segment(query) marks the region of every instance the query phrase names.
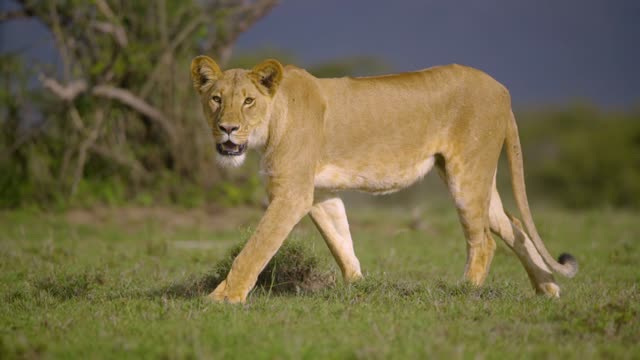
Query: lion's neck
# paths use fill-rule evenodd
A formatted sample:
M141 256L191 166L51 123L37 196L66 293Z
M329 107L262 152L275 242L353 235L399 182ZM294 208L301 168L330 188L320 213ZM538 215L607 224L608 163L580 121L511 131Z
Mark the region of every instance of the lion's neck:
M263 141L262 148L258 151L264 155L266 155L272 151L281 141L286 135L286 131L288 127L287 110L286 106L276 99L273 107L269 115L265 125L263 129L264 131L262 135L264 136Z

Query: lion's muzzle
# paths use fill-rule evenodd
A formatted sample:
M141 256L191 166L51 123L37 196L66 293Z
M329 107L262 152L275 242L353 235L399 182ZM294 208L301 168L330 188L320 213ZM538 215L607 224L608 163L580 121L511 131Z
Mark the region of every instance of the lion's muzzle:
M228 141L221 143L216 144L216 149L219 154L227 156L237 156L241 155L245 152L247 148L247 144L237 144L229 140Z

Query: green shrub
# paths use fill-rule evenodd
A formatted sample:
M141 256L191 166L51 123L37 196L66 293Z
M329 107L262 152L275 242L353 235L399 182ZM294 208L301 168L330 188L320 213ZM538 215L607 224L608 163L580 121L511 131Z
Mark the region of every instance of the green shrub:
M582 106L544 114L538 114L522 122L520 128L524 148L527 183L533 191L540 193L570 208L582 208L602 206L640 209L640 114L636 113L625 114L600 112L594 109Z

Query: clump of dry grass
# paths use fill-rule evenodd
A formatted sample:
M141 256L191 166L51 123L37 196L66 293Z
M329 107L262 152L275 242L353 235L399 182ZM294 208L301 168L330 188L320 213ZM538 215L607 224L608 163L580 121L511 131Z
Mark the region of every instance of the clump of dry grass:
M333 272L325 270L319 259L307 245L297 241L287 241L266 266L259 276L255 288L275 294L288 294L311 293L335 284L335 276ZM235 258L243 248L244 244L237 244L229 250L225 256L216 264L211 272L198 278L191 278L179 283L174 284L161 291L162 295L174 297L193 297L209 294L225 278L229 271Z
M317 256L315 256L309 247L298 241L291 241L286 243L276 254L261 273L255 286L276 293L294 293L315 291L325 287L331 285L335 282L335 278L331 272L322 271L320 262ZM239 253L242 249L243 243L235 246L229 251L227 256L220 261L216 266L216 273L226 275L231 267L233 260Z

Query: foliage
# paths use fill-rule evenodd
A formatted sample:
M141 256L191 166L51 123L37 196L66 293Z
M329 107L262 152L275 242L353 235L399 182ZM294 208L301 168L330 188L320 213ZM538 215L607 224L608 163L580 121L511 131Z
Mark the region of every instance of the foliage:
M572 208L607 206L640 209L640 113L636 111L627 113L603 112L587 106L576 106L572 108L525 115L523 121L519 121L522 141L524 146L526 173L528 182L534 191Z
M41 1L21 0L21 10L1 19L25 17L36 18L47 27L55 40L61 65L59 70L45 64L25 66L25 62L16 55L3 55L0 70L3 86L0 90L1 117L0 126L0 146L9 150L0 155L3 172L0 176L0 208L32 204L48 207L63 203L81 203L94 200L82 198L86 188L98 192L97 198L110 203L136 198L141 191L157 193L160 198L181 198L181 188L187 189L185 196L195 187L206 189L200 193L204 198L224 175L213 164L213 143L201 116L199 105L194 95L188 69L190 60L195 54L207 53L225 62L231 54L237 36L263 16L276 4L276 0L228 1L192 1L164 0L151 3L98 0ZM40 86L28 88L24 85L37 78Z
M25 197L32 197L35 201L51 202L56 200L55 192L41 191L46 188L53 189L54 180L50 168L52 160L49 154L56 151L57 145L43 140L41 134L48 124L29 110L29 106L36 102L48 103L39 91L27 88L29 76L20 57L10 54L2 54L0 58L0 77L4 86L0 88L0 150L0 195L0 207L14 207L20 205Z

